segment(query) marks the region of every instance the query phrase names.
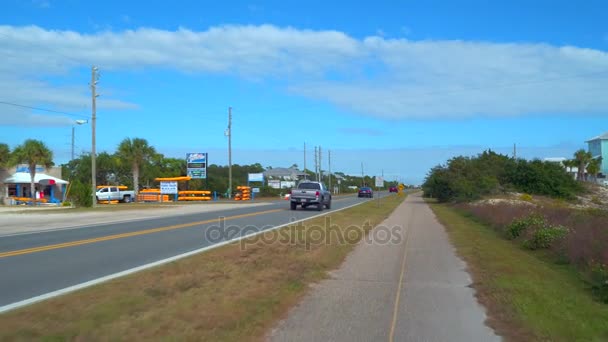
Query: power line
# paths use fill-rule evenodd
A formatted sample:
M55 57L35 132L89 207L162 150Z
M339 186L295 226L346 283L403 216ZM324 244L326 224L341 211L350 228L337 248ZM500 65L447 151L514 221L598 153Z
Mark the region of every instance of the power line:
M48 109L44 108L36 107L25 105L9 102L4 101L0 101L0 104L8 105L25 108L41 111L49 112L53 113L66 115L78 117L89 118L89 116L81 114L70 113L66 112Z

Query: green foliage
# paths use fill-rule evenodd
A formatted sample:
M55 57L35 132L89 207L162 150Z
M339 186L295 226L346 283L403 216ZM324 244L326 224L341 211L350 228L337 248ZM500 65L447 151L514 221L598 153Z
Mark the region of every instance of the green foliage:
M520 160L516 160L489 150L475 157L457 157L450 159L446 165L438 165L430 171L422 187L426 197L436 198L441 202L462 202L475 200L487 195L499 193L511 189L533 194L546 195L559 198L572 199L578 193L582 191L582 187L573 179L561 165L549 162Z
M91 207L93 203L92 194L93 196L91 185L87 183L83 183L77 180L72 182L70 189L69 197L74 204L78 207Z
M533 198L530 194L525 193L523 194L518 198L523 201L532 202Z
M524 246L529 249L533 250L550 248L553 243L558 240L564 238L568 234L568 230L566 227L560 226L544 225L544 226L534 231L532 235L531 239L524 241Z
M61 206L64 207L71 207L72 203L69 201L65 201L61 203Z
M0 168L8 165L10 160L10 156L11 154L10 149L8 145L4 143L0 143Z
M600 263L595 262L590 265L591 285L592 289L597 298L604 303L608 303L608 266Z
M562 166L556 163L546 162L538 160L529 161L525 160L518 160L517 165L509 171L508 180L517 190L532 194L545 195L558 198L573 199L577 193L582 192L582 186L575 181L566 171Z
M539 229L545 226L546 224L545 218L541 215L537 214L532 214L525 217L513 220L506 228L507 237L510 239L515 239L522 235L525 230L529 229Z

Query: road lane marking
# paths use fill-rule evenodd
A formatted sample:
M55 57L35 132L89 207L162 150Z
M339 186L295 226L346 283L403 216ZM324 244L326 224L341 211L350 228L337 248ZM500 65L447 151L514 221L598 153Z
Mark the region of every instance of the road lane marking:
M150 234L160 232L184 228L210 223L219 222L222 218L216 218L207 220L187 223L168 226L132 232L111 235L62 243L50 245L34 247L30 248L5 252L0 253L0 258L8 257L45 251L82 245L130 237ZM223 218L224 220L230 220L276 212L285 210L281 208L258 212L236 215Z
M408 220L408 224L406 233L404 250L402 260L400 276L397 290L394 305L393 315L389 335L389 342L394 342L394 336L398 315L399 311L400 297L402 290L403 286L403 282L406 268L406 259L409 242L410 238L411 229L411 222L413 219L413 210L410 210L410 219Z
M108 275L88 281L26 299L6 305L0 307L0 314L19 308L73 292L92 286L114 279L125 276L181 259L217 248L242 240L250 238L266 232L272 231L317 218L332 213L344 210L366 203L366 201L361 201L339 209L334 209L328 212L297 220L264 230L246 235L191 251L143 265Z

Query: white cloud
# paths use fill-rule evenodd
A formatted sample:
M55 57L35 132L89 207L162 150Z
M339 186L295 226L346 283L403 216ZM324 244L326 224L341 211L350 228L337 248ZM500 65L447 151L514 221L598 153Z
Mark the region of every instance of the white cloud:
M474 115L499 116L551 113L605 113L608 109L608 98L604 93L608 86L608 55L605 51L569 46L555 46L539 43L503 43L459 41L388 39L377 36L357 39L337 31L318 31L262 25L258 26L221 26L202 31L194 31L183 28L173 31L145 28L117 32L107 31L90 34L67 31L48 30L34 26L22 27L0 26L0 53L4 58L0 71L0 89L6 90L5 96L14 96L24 92L21 82L29 82L28 93L22 96L76 107L84 104L84 93L68 86L56 87L35 80L34 75L62 75L75 68L94 64L113 72L124 70L154 68L171 69L186 73L205 73L228 74L250 79L275 79L289 84L289 90L301 96L323 100L365 115L386 118L456 118ZM119 108L131 108L135 105L111 99L107 104ZM51 88L56 92L45 97L42 90Z
M8 110L2 110L0 113L0 126L32 127L63 127L71 125L74 123L74 119L64 116L52 116L19 112Z

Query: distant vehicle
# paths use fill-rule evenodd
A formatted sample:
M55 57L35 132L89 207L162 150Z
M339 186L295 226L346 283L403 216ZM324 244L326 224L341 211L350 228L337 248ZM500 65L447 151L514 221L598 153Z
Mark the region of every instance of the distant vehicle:
M389 191L390 193L394 192L397 193L398 191L398 190L397 186L391 186L389 187Z
M128 203L132 202L135 197L135 194L133 190L122 190L117 186L109 186L107 187L102 187L97 190L96 195L97 201L111 201L116 200L124 203Z
M325 185L319 182L307 181L303 181L298 184L297 188L290 189L290 206L291 210L296 210L299 204L303 209L310 205L314 205L318 211L322 211L324 207L330 210L332 198L331 193L326 189Z
M373 198L373 190L369 187L361 187L358 193L358 197L366 197Z

